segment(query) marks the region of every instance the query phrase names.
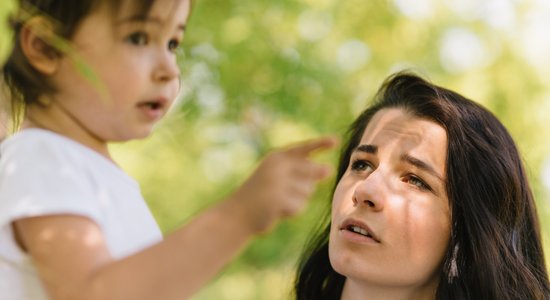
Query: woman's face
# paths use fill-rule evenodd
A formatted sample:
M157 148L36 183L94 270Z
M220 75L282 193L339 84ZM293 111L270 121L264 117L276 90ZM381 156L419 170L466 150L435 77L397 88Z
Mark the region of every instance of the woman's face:
M417 295L433 293L438 283L438 275L450 237L450 212L445 183L445 169L447 145L447 137L445 129L434 122L418 118L398 108L388 108L376 113L365 130L359 145L352 153L347 170L337 185L333 199L329 251L330 262L335 270L346 277L346 286L354 285L360 289L371 288L409 291Z

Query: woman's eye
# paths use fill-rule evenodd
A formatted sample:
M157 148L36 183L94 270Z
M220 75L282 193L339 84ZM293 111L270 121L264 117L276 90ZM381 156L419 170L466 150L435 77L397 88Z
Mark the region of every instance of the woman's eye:
M180 42L178 40L174 39L172 40L170 40L168 44L168 48L171 52L175 52L179 46L180 44Z
M128 36L127 40L131 43L138 46L143 46L148 44L148 35L144 32L137 32Z
M370 163L366 161L362 160L356 160L352 162L351 166L351 170L358 172L371 171L373 169Z
M413 185L421 189L422 190L431 190L429 186L420 179L414 176L408 176L406 180L408 183Z

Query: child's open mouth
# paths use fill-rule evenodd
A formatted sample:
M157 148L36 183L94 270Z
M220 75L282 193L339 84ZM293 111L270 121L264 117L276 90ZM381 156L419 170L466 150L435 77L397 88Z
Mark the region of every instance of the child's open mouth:
M164 109L167 105L167 101L164 99L156 99L158 100L153 100L141 102L137 104L137 106L148 118L153 120L160 119L164 114Z
M149 108L155 110L162 108L162 105L158 102L148 102L138 105L140 106L144 106Z

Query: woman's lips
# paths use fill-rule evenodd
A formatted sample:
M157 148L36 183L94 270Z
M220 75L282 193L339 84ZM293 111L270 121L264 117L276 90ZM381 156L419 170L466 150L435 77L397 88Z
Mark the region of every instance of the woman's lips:
M375 233L369 228L367 224L358 220L352 219L346 219L340 227L340 231L347 237L359 241L373 241L377 243L381 242Z

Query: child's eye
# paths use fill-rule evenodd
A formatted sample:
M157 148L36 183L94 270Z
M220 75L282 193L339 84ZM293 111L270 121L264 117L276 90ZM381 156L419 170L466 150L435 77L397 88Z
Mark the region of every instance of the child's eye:
M170 40L168 44L168 48L171 52L175 52L179 46L180 45L180 41L176 39L171 39L173 40Z
M145 32L136 32L131 34L130 34L127 39L129 42L133 44L138 46L142 46L147 45L149 41L148 36Z
M413 185L422 190L431 190L430 186L428 185L423 181L419 178L413 175L409 175L405 177L404 181L408 182L409 184Z
M372 172L373 168L371 164L367 161L363 160L356 160L352 162L350 167L352 171L359 172Z

